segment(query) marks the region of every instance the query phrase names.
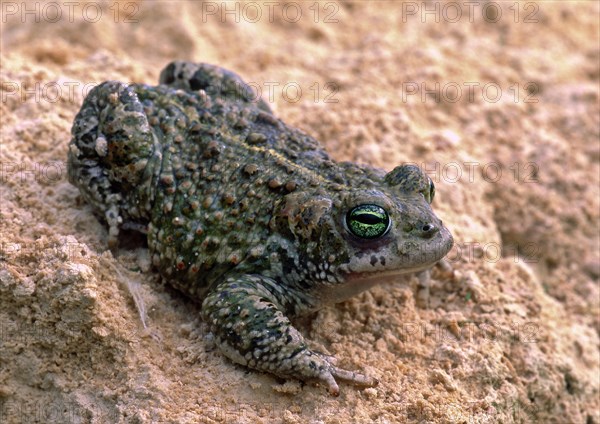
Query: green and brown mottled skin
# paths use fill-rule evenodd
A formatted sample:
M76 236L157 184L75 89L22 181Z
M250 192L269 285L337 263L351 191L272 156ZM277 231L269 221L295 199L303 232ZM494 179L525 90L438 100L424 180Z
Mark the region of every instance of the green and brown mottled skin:
M289 317L313 311L328 303L338 302L398 275L426 270L445 256L453 244L451 235L430 208L434 188L428 177L413 165L400 166L389 172L345 162L335 163L313 138L275 118L267 104L253 99L253 91L234 73L212 65L173 61L162 71L159 86L108 81L91 90L74 122L68 158L69 179L108 225L110 246L115 247L120 228L134 228L146 233L153 263L167 281L195 299L202 300L202 317L211 327L221 351L235 362L279 376L324 382L332 394L340 393L336 379L368 387L378 383L374 378L336 367L333 358L310 350L301 334L290 324ZM351 209L363 204L380 206L389 218L389 229L378 238L364 239L348 230L347 215Z

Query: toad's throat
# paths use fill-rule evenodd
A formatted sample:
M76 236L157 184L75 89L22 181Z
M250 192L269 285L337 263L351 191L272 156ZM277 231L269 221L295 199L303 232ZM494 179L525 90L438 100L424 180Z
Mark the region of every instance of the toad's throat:
M408 285L410 278L410 274L418 273L427 269L434 265L437 261L409 268L396 269L371 272L356 272L347 274L344 278L344 282L333 287L324 288L320 286L319 293L319 298L325 303L336 303L341 302L373 287L380 284L387 283L398 283Z
M387 282L393 282L399 279L399 277L409 274L417 273L427 269L434 265L436 261L434 262L428 263L408 268L386 270L371 272L361 272L351 273L346 276L346 284L355 284L374 285Z

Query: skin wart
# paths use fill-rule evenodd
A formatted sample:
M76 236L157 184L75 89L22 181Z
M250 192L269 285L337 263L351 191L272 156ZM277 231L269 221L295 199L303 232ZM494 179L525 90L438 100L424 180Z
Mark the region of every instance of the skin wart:
M393 280L400 275L427 270L446 255L454 243L451 235L430 208L435 193L432 181L415 165L401 165L389 172L348 162L334 162L312 137L279 121L264 101L254 101L254 93L236 74L216 66L174 61L162 71L158 86L107 81L94 88L85 99L74 122L68 156L69 179L108 227L110 248L116 247L120 228L133 228L146 233L153 264L167 282L202 303L202 317L209 325L221 352L236 363L279 376L323 383L334 396L339 394L338 380L366 387L377 385L375 378L337 367L333 358L310 349L302 335L291 325L289 318L316 310L329 303L342 301L383 281Z

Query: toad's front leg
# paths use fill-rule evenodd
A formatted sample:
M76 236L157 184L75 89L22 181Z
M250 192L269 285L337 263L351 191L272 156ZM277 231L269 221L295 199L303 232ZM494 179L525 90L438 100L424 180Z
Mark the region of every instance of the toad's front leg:
M326 384L330 393L335 396L339 395L339 388L336 379L349 382L357 385L371 387L377 385L377 380L355 372L345 370L334 366L332 358L310 350L301 334L291 324L289 320L283 313L282 300L278 298L277 284L273 280L257 275L244 275L230 278L220 284L205 299L202 306L202 318L209 324L219 347L226 356L235 362L258 370L268 372L282 377L293 378L305 381L319 381Z

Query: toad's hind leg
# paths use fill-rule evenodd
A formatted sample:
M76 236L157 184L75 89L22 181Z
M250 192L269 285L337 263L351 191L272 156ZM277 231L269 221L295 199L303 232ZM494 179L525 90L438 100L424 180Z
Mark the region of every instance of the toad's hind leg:
M301 334L291 324L289 320L282 312L281 299L277 299L276 283L268 278L254 275L245 275L229 279L219 285L207 297L203 303L202 310L203 319L208 323L222 352L233 361L251 368L289 378L294 378L305 381L318 381L325 384L331 394L337 396L339 389L336 379L367 387L376 386L377 380L364 375L336 367L332 358L310 350Z
M109 229L109 248L116 249L120 226L125 222L133 222L145 226L150 219L154 187L152 183L156 172L160 170L161 152L160 144L149 124L145 108L140 99L139 87L114 81L107 81L93 88L86 97L72 127L72 139L69 146L68 157L68 178L71 183L79 188L81 194L99 216L107 222Z

